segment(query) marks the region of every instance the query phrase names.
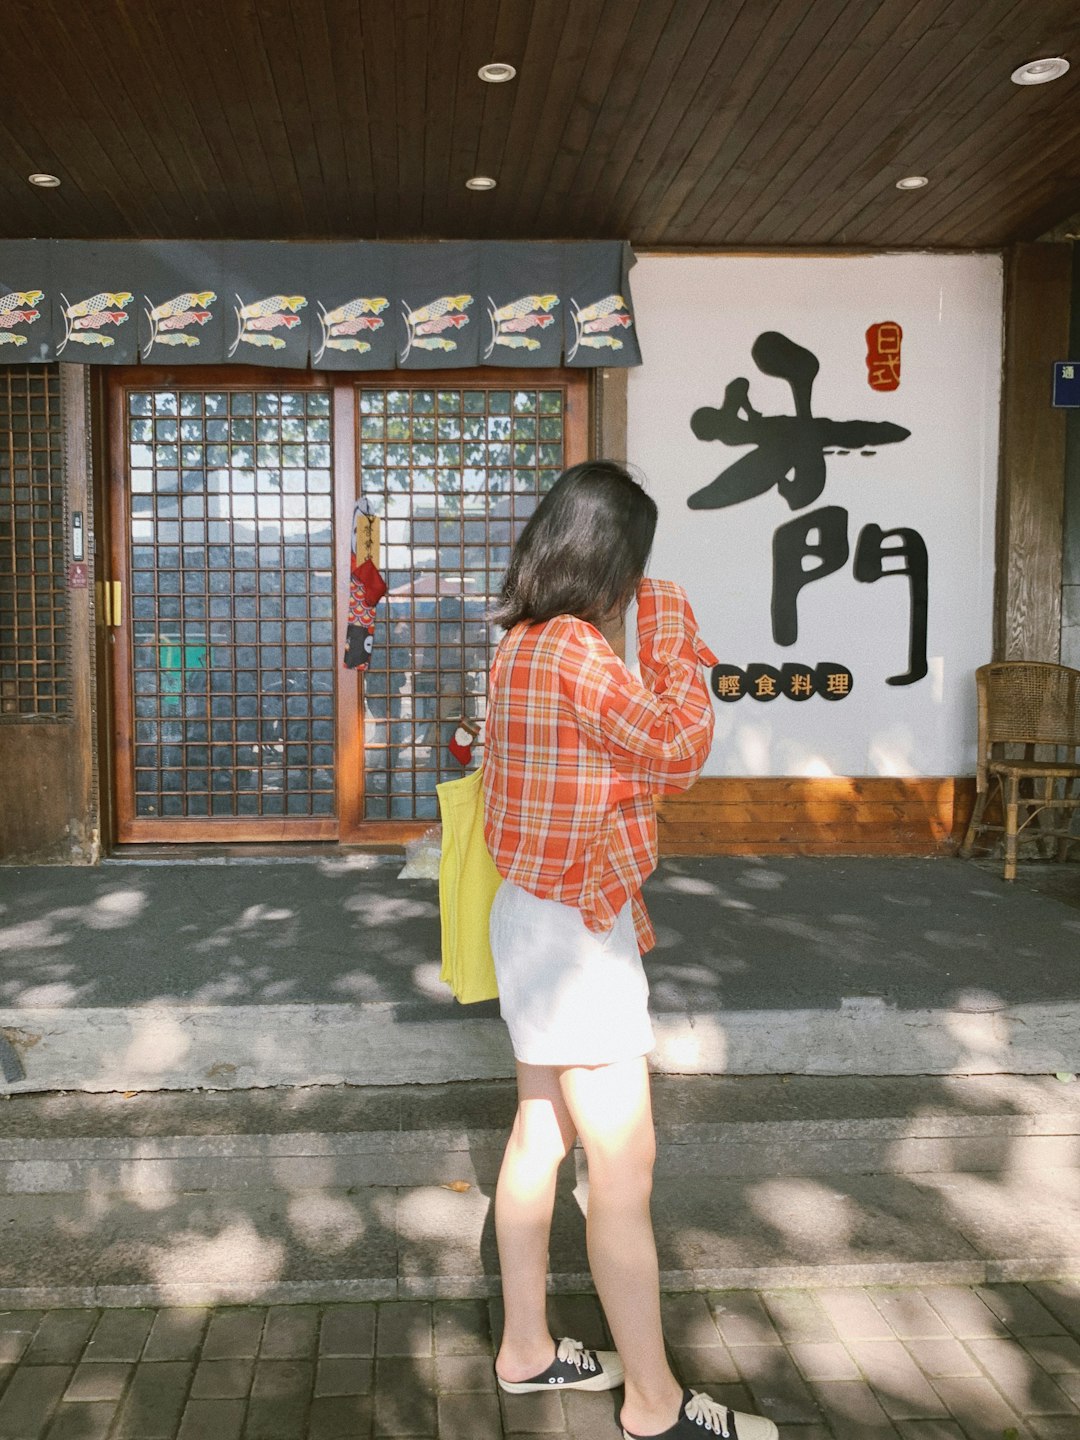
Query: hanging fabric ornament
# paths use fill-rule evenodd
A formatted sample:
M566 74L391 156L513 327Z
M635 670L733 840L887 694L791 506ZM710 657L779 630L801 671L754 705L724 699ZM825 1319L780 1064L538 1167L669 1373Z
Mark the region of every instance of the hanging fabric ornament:
M468 767L473 761L473 746L480 728L463 716L457 723L455 730L448 747L450 755L464 767Z
M379 553L379 521L365 496L356 501L353 513L348 617L344 663L347 668L363 671L369 667L374 641L375 607L387 590L386 583L376 566Z

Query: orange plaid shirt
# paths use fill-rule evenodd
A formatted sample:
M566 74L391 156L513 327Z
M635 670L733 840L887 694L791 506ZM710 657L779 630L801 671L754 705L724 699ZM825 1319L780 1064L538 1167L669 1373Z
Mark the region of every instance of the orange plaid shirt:
M523 621L505 634L498 645L491 672L484 750L485 836L498 873L531 893L578 908L589 930L605 933L629 898L632 902L638 945L643 954L656 942L639 890L658 862L654 794L690 788L710 751L714 725L712 702L700 667L717 661L703 645L684 590L673 582L644 580L638 591L638 640L642 685L592 624L567 614L536 625Z

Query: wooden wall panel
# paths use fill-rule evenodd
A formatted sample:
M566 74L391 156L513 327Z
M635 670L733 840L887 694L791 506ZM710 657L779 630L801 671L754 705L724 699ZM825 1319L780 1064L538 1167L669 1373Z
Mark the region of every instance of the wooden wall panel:
M994 658L1058 662L1060 653L1066 413L1051 407L1052 362L1068 355L1072 249L1068 244L1019 244L1007 256L1004 371Z
M747 855L937 855L954 853L962 838L974 799L974 780L950 778L711 778L703 779L688 793L662 797L657 806L659 845L661 855L722 854Z

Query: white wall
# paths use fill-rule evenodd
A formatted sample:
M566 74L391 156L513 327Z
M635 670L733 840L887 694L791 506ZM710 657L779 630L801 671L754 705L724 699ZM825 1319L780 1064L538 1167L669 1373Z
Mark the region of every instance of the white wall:
M634 307L645 363L629 375L628 452L659 504L660 518L650 572L685 583L709 645L731 664L839 661L854 673L853 692L844 700L716 702L717 734L706 775L940 775L973 774L976 730L973 670L990 658L1002 325L1002 271L999 257L907 254L866 257L642 257L632 272ZM817 355L821 367L813 387L813 414L839 420L889 420L910 430L909 439L880 447L872 456L830 454L824 491L813 504L794 512L776 489L723 509L690 510L686 499L750 449L697 440L689 419L698 406L720 406L727 383L739 375L749 379L749 402L763 415L793 414L791 387L755 367L750 348L762 331L778 330ZM826 504L846 507L851 556L845 569L805 586L798 601L799 637L791 648L774 644L771 625L772 535L778 525ZM917 529L929 549L928 676L908 686L888 686L885 679L907 670L909 589L906 577L859 584L851 574L857 537L865 524ZM871 389L865 362L867 326L885 320L899 321L904 333L900 386L891 393Z

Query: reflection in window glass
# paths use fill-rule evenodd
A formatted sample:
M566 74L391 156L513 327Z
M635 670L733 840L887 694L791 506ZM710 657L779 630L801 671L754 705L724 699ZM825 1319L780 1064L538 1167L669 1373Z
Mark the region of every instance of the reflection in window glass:
M449 756L448 745L461 718L479 726L484 718L487 676L498 633L486 620L516 539L540 497L563 469L564 390L362 390L359 394L361 491L384 518L381 560L389 592L378 608L372 663L363 680L365 732L364 818L436 820L435 783L462 775L461 766Z
M330 557L331 455L328 394L306 392L161 390L128 394L128 452L131 498L130 550L136 623L135 674L135 794L137 817L322 816L333 815L334 662ZM319 735L321 747L286 745L296 732ZM184 496L182 538L178 493Z
M31 716L44 720L63 720L71 712L67 652L67 577L66 570L63 455L58 366L35 365L26 367L6 366L0 369L0 716L14 720ZM143 395L142 416L151 413Z

